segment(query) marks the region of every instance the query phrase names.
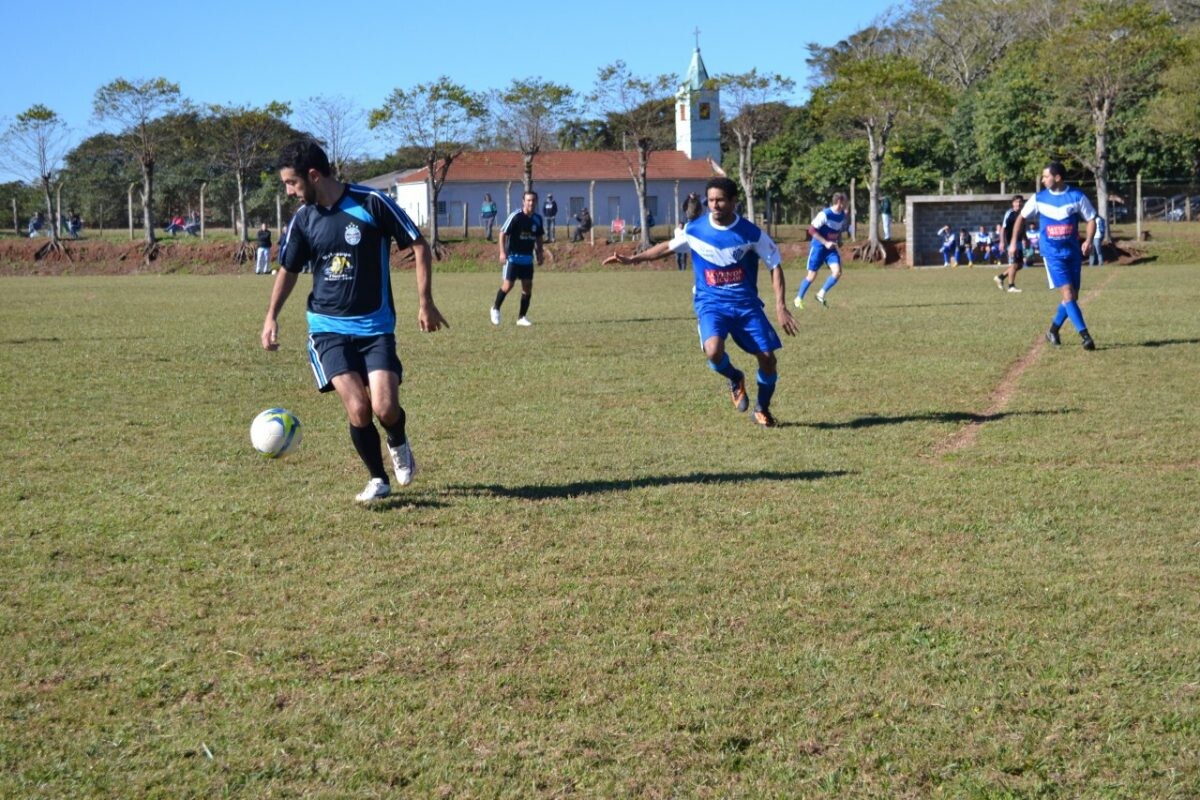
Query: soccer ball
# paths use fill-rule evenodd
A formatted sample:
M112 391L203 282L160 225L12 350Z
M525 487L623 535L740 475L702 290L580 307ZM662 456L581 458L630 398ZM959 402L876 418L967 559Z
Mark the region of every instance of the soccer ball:
M288 410L281 408L270 408L257 415L251 424L250 435L252 444L257 451L267 458L276 458L281 457L297 449L302 439L301 424L297 417Z

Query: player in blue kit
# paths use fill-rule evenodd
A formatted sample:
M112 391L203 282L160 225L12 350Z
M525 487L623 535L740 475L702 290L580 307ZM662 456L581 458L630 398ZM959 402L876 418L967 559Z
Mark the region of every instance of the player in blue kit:
M531 299L535 261L539 266L543 261L543 247L544 225L542 217L535 212L538 196L536 192L528 191L523 194L522 209L511 213L502 226L499 241L500 260L504 265L502 273L502 282L489 313L492 325L499 326L501 319L500 307L517 280L521 283L519 314L516 325L529 328L532 324L527 315Z
M346 410L353 444L371 478L356 500L369 503L389 496L391 488L382 457L380 437L371 417L373 413L386 431L388 448L399 485L410 484L417 467L405 432L406 415L397 398L403 370L395 346L395 315L389 263L391 241L413 253L419 304L418 321L420 330L430 332L449 326L432 300L430 248L410 219L392 200L374 189L334 181L326 154L314 141L299 141L284 149L279 160L280 175L288 195L298 197L303 203L287 228L286 239L261 334L262 347L270 352L278 349L278 316L306 264L312 264L313 286L307 305L309 358L319 392L336 391Z
M1045 337L1055 347L1061 344L1059 330L1065 320L1069 319L1080 335L1084 350L1094 350L1095 346L1077 302L1080 285L1083 257L1089 253L1096 226L1096 211L1082 191L1065 183L1065 170L1060 162L1050 162L1042 172L1041 181L1043 188L1026 203L1015 223L1009 249L1010 259L1015 259L1025 221L1036 215L1040 217L1039 234L1039 248L1044 261L1050 287L1059 289L1062 300ZM1086 236L1081 245L1078 227L1080 218L1088 223Z
M757 387L754 422L768 428L778 424L769 409L777 380L777 360L774 352L783 345L764 312L764 304L757 293L758 262L763 262L770 272L776 303L776 316L785 333L794 336L799 328L786 303L786 292L779 248L765 232L735 213L738 191L736 184L726 177L715 177L705 185L709 212L690 222L671 239L630 257L615 253L602 263L634 264L659 259L671 253L690 249L694 273L694 306L698 319L701 344L710 367L728 380L733 406L741 413L749 408L744 373L733 366L724 346L728 336L743 350L756 356L758 362Z
M817 276L817 272L823 264L828 264L831 275L816 295L818 302L827 307L826 295L839 280L842 271L838 246L842 232L847 230L850 221L846 213L847 199L845 194L838 192L833 194L830 206L818 213L812 221L808 230L811 242L806 276L800 286L794 303L797 308L803 309L803 299L810 286Z

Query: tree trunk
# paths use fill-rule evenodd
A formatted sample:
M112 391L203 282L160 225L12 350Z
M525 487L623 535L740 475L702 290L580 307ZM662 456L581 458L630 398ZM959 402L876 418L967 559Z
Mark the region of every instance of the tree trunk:
M434 168L435 164L433 159L428 159L427 164L429 175L427 179L427 193L429 208L429 245L435 258L440 258L442 254L442 247L439 237L437 214L437 204L440 186L435 177Z
M1106 126L1106 121L1097 115L1096 119L1095 140L1095 167L1094 172L1097 201L1097 214L1107 220L1108 218L1108 193L1107 182L1108 168Z
M533 191L533 161L535 154L534 152L523 152L524 167L523 176L523 191L527 193Z
M240 226L239 244L234 253L234 261L238 264L244 264L249 259L248 234L244 195L245 195L243 170L235 168L235 175L237 195L237 204L238 222Z
M887 253L880 241L878 227L878 202L883 162L886 151L887 129L881 130L868 126L866 130L868 139L869 169L869 186L868 239L857 251L858 258L865 261L884 261Z
M650 238L649 227L646 223L647 219L646 212L646 192L648 165L648 159L651 151L648 147L639 144L638 151L638 172L634 180L637 193L641 223L641 231L638 251L650 248Z
M47 214L46 217L50 233L52 247L57 248L59 239L57 228L57 222L55 218L50 188L50 175L42 175L42 185Z
M754 175L752 161L753 137L749 136L744 137L737 134L739 162L738 166L739 176L745 196L745 215L752 223L755 219L754 190Z
M155 165L153 160L144 160L142 165L143 171L142 207L147 256L156 243L156 239L152 213L153 183Z

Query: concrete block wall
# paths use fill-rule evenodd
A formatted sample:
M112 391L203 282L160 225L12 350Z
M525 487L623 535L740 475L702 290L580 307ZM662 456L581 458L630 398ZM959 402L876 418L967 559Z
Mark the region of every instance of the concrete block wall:
M906 260L909 267L920 266L941 265L940 242L937 232L943 225L950 225L955 232L964 227L973 234L981 224L987 226L989 231L1002 221L1005 213L1011 206L1011 194L983 194L979 195L943 195L907 196L905 203L907 221Z

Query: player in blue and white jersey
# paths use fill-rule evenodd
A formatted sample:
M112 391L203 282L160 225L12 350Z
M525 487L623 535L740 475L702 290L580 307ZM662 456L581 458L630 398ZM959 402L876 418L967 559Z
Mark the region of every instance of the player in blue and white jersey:
M770 272L775 299L777 320L787 335L796 335L799 326L786 305L786 291L779 249L767 234L735 212L738 193L737 185L726 177L714 177L705 185L709 212L689 222L674 238L629 257L615 253L602 263L636 264L664 257L670 252L691 251L694 276L693 303L697 315L701 343L710 368L728 380L732 403L740 413L749 409L744 373L733 366L724 346L728 336L743 350L758 358L757 395L753 419L757 424L773 428L777 423L769 408L777 382L777 361L775 353L783 344L766 316L757 288L758 265L762 261Z
M825 299L828 291L839 281L842 271L838 249L841 234L848 229L849 219L846 212L847 198L845 194L838 192L833 194L830 206L818 213L812 221L808 230L811 242L806 276L799 288L793 304L798 308L803 309L803 299L810 286L817 276L817 272L823 264L828 264L831 274L817 294L817 299L823 306L827 306Z
M497 327L501 320L501 305L517 280L521 282L521 290L519 314L516 324L523 327L532 326L527 314L531 299L535 261L539 266L543 261L543 247L544 225L542 217L535 212L538 196L536 192L526 191L523 196L521 211L513 211L502 225L499 240L499 253L502 264L502 282L490 311L490 322Z
M1062 299L1046 336L1047 341L1056 346L1062 344L1059 331L1063 322L1069 318L1080 335L1084 350L1095 350L1095 344L1089 333L1078 302L1083 257L1089 252L1096 227L1096 211L1082 191L1065 183L1065 170L1060 162L1050 162L1042 172L1041 181L1043 188L1026 203L1014 225L1013 240L1009 246L1010 258L1014 258L1025 220L1040 216L1039 249L1045 263L1049 287L1059 289ZM1088 223L1086 236L1081 245L1078 224L1081 219Z
M435 331L448 325L431 298L431 250L414 224L390 198L375 190L333 180L326 153L312 141L302 140L286 147L280 155L279 170L288 195L300 198L303 203L290 223L261 334L262 347L270 352L278 349L278 316L306 264L312 265L313 287L307 305L309 359L319 392L336 391L348 416L352 443L371 476L366 488L355 497L360 502L371 502L387 496L392 491L382 458L380 436L372 421L373 413L387 433L387 443L399 485L409 485L417 468L405 431L406 415L397 398L403 370L395 346L395 313L391 287L390 242L413 252L419 305L418 320L420 331Z

